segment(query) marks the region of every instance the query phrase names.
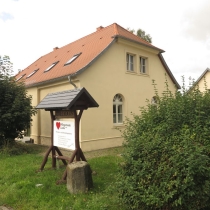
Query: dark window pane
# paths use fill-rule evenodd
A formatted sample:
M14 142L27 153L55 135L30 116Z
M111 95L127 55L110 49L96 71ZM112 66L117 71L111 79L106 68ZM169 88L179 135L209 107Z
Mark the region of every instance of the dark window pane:
M122 105L118 105L118 113L122 113Z
M116 123L116 114L113 114L113 123Z
M118 114L118 123L122 123L122 114Z
M113 105L113 113L116 113L116 105Z

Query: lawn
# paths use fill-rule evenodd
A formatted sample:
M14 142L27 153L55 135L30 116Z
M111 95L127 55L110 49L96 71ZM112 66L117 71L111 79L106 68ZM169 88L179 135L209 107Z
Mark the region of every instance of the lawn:
M96 172L92 177L93 178L94 188L87 193L83 194L71 194L67 191L66 184L56 185L56 181L61 178L65 168L61 166L56 169L51 169L51 161L50 157L42 172L37 172L37 169L39 169L43 159L43 148L41 151L39 146L32 145L27 145L31 152L17 155L9 155L5 152L0 152L0 206L4 206L11 207L16 210L42 209L43 210L55 209L56 210L60 209L71 210L87 209L94 210L103 210L110 209L108 210L123 209L118 200L118 199L115 187L116 175L118 170L119 164L123 159L118 155L122 152L122 148L117 148L89 153L84 153L92 170Z

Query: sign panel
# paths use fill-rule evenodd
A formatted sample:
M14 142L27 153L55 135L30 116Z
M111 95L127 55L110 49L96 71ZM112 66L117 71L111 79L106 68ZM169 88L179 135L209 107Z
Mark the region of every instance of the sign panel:
M56 110L55 113L56 118L60 117L61 118L74 118L74 112L69 110Z
M56 146L68 149L75 150L75 124L74 119L70 119L67 121L61 121L55 120L54 123L54 131L53 138L54 146Z

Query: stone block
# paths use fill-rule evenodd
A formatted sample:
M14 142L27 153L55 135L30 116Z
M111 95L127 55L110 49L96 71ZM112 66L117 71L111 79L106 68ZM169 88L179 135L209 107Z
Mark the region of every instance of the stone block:
M67 188L69 192L73 194L80 193L84 193L88 191L89 189L93 187L92 175L90 166L87 162L83 161L79 161L75 162L68 164L67 169Z

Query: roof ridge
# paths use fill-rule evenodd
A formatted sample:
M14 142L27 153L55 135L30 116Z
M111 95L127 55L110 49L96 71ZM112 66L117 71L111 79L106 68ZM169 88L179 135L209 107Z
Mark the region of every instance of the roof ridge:
M115 35L119 35L118 28L119 25L116 23L112 24L114 25L114 31Z
M133 33L119 25L115 23L116 25L114 26L118 28L116 29L118 33L119 34L115 34L114 36L123 38L128 39L128 40L137 42L148 47L151 47L158 50L162 52L163 52L165 51L148 42L142 38ZM128 34L122 34L119 30L119 29L123 30L126 33ZM129 35L132 37L127 36Z
M104 26L101 30L97 30L89 34L78 39L63 46L58 49L58 50L69 45L77 42L83 40L81 39L85 39L90 36L91 36L96 33L101 31L102 30L103 30L108 27L111 26L110 24L109 26L105 27ZM53 51L52 50L52 52L53 52Z
M116 23L114 23L106 27L104 28L106 28L110 26L114 25L114 33L116 37L116 35L123 36L121 35L120 34L119 29L117 28L122 28L120 29L124 30L133 36L134 36L138 39L139 39L140 42L144 42L142 43L150 46L153 47L154 47L158 49L159 49L159 48L148 42L142 38L135 34L131 32L127 29ZM164 51L161 49L160 49L160 50Z

